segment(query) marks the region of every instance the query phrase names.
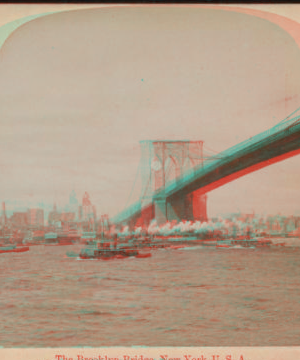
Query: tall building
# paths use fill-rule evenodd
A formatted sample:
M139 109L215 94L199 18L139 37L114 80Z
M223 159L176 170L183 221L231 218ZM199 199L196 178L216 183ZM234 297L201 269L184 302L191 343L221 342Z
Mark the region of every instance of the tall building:
M81 224L81 228L85 231L93 231L95 230L96 218L96 210L95 206L92 205L89 195L86 191L83 197L82 204L79 208L79 220Z
M65 211L67 212L71 212L76 214L78 213L78 209L79 203L77 199L75 191L73 190L70 195L69 198L69 202L67 206L65 207Z
M37 208L35 209L28 209L27 213L28 215L28 223L29 225L38 226L43 226L44 224L44 210L42 209Z
M79 219L82 221L88 221L92 219L95 220L96 218L96 210L95 206L93 206L90 200L89 194L86 192L85 191L82 202L82 206L80 206L79 211Z

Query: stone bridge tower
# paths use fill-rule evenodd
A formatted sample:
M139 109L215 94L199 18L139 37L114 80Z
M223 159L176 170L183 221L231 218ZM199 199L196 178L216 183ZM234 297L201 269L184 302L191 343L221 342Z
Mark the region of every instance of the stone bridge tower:
M158 190L162 195L165 188L172 184L176 186L178 179L186 174L192 174L195 167L203 166L203 141L159 141L141 141L141 153L142 159L141 164L142 186L141 198L142 212L142 221L146 226L150 222L152 218L155 218L159 224L174 220L180 221L183 220L203 221L207 220L207 216L206 203L207 199L206 195L200 195L195 191L185 196L179 197L171 202L168 202L164 195L155 199L150 207L149 205L152 201L154 195Z

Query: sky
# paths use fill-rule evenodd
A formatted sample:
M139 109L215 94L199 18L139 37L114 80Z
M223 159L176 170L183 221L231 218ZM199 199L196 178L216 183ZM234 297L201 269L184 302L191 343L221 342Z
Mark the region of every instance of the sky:
M221 7L181 6L141 6L103 7L64 11L68 8L50 5L0 5L0 26L22 17L51 12L53 13L22 24L7 37L7 24L0 53L0 166L1 170L0 201L19 200L24 203L37 202L65 205L73 188L80 200L86 190L100 213L115 215L125 207L135 179L140 157L139 141L148 139L203 140L206 148L221 151L273 126L300 106L299 96L300 80L300 40L293 35L299 33L300 7L268 6L259 8L290 17L293 21L260 13L256 16ZM300 214L300 157L296 156L236 180L208 194L208 216L237 211L276 214ZM129 202L139 197L138 184Z

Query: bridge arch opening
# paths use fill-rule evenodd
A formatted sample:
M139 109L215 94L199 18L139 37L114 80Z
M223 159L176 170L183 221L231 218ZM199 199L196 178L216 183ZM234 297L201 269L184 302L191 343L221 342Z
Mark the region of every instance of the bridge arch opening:
M161 159L157 156L156 156L152 159L151 164L151 176L150 174L151 180L151 192L153 193L157 190L161 188L163 185L163 173L162 169L163 167Z

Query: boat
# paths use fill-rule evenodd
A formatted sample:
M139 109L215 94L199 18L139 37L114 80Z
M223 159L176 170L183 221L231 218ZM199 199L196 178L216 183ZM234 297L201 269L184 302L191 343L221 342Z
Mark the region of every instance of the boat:
M226 244L216 244L216 248L230 248L230 245Z
M173 249L173 250L185 248L187 246L185 245L172 245L168 246L169 249Z
M170 247L166 244L153 244L149 245L150 246L145 248L147 249L164 249Z
M241 238L241 239L222 240L217 242L216 247L217 248L226 248L241 249L241 248L245 249L266 248L271 246L272 245L272 241L268 239Z
M273 246L280 247L284 247L287 245L283 242L281 243L274 243Z
M110 245L110 242L107 243L99 242L97 244L89 247L84 248L80 251L79 256L82 259L96 259L101 260L124 259L130 257L145 258L151 256L151 253L140 253L137 249L133 248L128 248L124 247L120 248L112 248L109 246L103 246L106 245Z
M256 239L244 238L240 238L242 239L237 239L231 240L231 245L235 248L237 247L235 246L240 246L243 248L249 248L253 249L254 248L259 247L259 241Z
M32 237L34 242L39 243L43 243L44 241L44 235L45 235L44 231L40 230L36 230L32 232Z
M8 246L1 246L0 249L1 250L5 251L10 250L12 250L16 248L16 246L15 245L12 245Z
M150 253L140 253L134 257L139 258L147 258L152 256L152 254Z
M67 236L69 241L72 241L72 243L77 242L79 242L80 238L80 236L77 230L78 229L70 229Z
M11 252L17 253L29 251L29 247L27 246L23 246L25 247L16 247L12 249L4 249L2 246L0 249L0 253L13 253Z
M79 257L79 254L75 252L71 251L72 252L67 252L66 255L68 257L72 257L70 258L77 257L75 258Z
M57 232L59 233L54 232L50 232L46 234L45 235L45 246L54 246L69 245L73 245L74 241L73 243L72 238L68 237L67 235L65 236L62 235L62 232Z
M235 245L231 248L236 249L243 249L243 246L241 245Z
M218 243L217 242L216 240L200 240L199 243L200 243L204 246L214 246Z
M58 237L57 233L53 232L49 232L47 233L46 233L44 237L45 239L45 244L50 244L57 243L57 239Z
M256 245L255 243L256 247L270 247L272 245L272 241L268 239L258 239Z
M67 246L75 244L72 241L68 240L60 240L62 241L58 241L53 243L48 243L44 245L46 246Z
M121 254L122 258L126 258L130 256L135 256L139 254L138 251L134 250L125 250L117 249L115 250L107 249L83 248L78 256L82 259L98 259L107 260L115 258L120 258Z
M218 240L216 243L216 248L231 248L233 245L232 240Z
M68 228L67 228L58 232L57 239L58 245L73 245L76 237L72 235L72 232L70 235L70 232Z
M74 245L73 244L75 243L70 239L62 239L64 240L60 240L57 245L60 246Z
M22 241L23 245L27 245L31 246L36 245L40 245L44 244L44 235L40 237L41 233L33 232L28 232Z

